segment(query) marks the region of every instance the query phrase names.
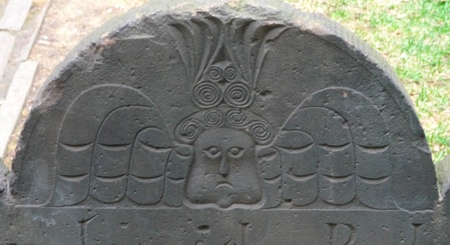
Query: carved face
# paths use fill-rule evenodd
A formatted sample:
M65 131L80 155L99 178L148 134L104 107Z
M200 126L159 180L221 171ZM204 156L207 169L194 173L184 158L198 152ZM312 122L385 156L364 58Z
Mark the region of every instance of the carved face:
M262 192L261 185L256 167L255 150L255 142L250 136L243 132L234 129L222 128L216 128L204 131L194 143L195 153L194 161L187 184L187 197L193 203L205 204L210 203L214 203L225 209L233 204L254 204L261 200L262 196Z

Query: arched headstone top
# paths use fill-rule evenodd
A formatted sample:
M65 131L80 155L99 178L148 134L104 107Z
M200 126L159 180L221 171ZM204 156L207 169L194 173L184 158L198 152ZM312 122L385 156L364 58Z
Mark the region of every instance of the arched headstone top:
M161 203L171 206L215 206L222 208L322 207L337 205L357 205L378 209L427 209L432 207L437 195L434 170L424 135L407 95L397 77L381 56L344 28L320 15L295 11L282 4L272 5L256 4L251 1L221 1L209 3L184 4L181 0L168 4L148 4L106 24L81 43L53 75L44 88L23 133L23 145L14 163L14 171L18 177L12 186L24 203L34 200L37 205L63 206L89 203L91 199L106 204L124 201L141 205ZM145 191L144 183L156 185L159 191L143 201L139 191ZM219 164L217 175L205 170L203 165ZM175 181L182 193L165 193ZM31 173L42 188L36 191L36 184L26 178ZM228 159L227 151L234 151L240 157ZM230 187L210 187L220 182L229 183ZM37 152L47 152L43 156L35 157ZM231 144L220 145L221 140Z
M238 1L221 0L212 2L199 0L191 1L172 0L164 3L157 1L150 1L140 8L136 8L121 16L114 18L92 33L75 47L66 58L55 70L48 80L47 90L54 88L57 92L64 82L65 78L78 69L85 70L91 69L104 50L114 45L118 40L140 38L158 39L161 33L156 34L161 27L176 22L184 22L198 18L214 17L225 23L238 19L249 19L266 22L271 24L282 25L290 29L310 34L339 49L364 67L377 78L377 80L395 100L405 117L410 121L409 125L412 131L422 138L424 134L413 108L412 104L406 91L392 68L378 52L364 42L354 34L339 24L319 14L314 13L302 12L281 1L256 1L252 0ZM46 97L47 93L41 93L42 97L37 102L47 101ZM52 96L48 99L49 105L58 100Z
M402 226L397 234L417 232L436 206L438 197L434 168L424 135L408 96L391 68L379 54L343 27L320 15L301 12L281 3L268 1L196 1L188 3L177 1L163 2L153 1L104 25L81 43L55 71L42 90L22 133L22 142L13 166L10 200L18 207L66 210L84 212L79 223L83 233L90 222L97 223L97 215L106 221L115 209L124 209L135 218L115 216L110 224L128 228L128 219L135 221L143 217L167 220L159 224L148 224L153 228L169 231L166 226L177 222L196 231L188 234L213 234L210 244L229 244L237 242L224 234L242 234L259 245L265 230L283 231L270 225L270 219L283 219L282 226L301 226L293 216L326 221L312 225L323 235L306 235L305 244L324 244L336 235L343 245L363 240L357 233L362 229L369 234L372 228L349 216L350 212L387 222L385 227ZM401 235L383 236L382 228L377 234L382 236L387 245L405 241ZM173 238L160 233L153 238L170 245ZM225 225L238 219L239 225ZM182 241L196 241L193 235ZM291 239L282 244L298 244ZM207 218L217 222L205 224Z

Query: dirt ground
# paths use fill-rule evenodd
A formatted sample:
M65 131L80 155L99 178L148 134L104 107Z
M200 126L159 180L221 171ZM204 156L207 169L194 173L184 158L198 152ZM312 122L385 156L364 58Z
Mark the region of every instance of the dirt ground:
M19 134L28 113L34 100L40 89L55 67L65 58L69 51L77 45L84 37L110 19L121 14L126 12L130 9L142 5L147 0L106 0L98 1L76 0L50 0L51 4L48 10L41 29L31 52L29 59L34 60L39 62L39 66L25 106L22 112L22 117L19 121L15 131L10 140L4 161L7 166L11 166L11 163L14 156ZM34 0L32 10L38 10L45 5L46 0Z

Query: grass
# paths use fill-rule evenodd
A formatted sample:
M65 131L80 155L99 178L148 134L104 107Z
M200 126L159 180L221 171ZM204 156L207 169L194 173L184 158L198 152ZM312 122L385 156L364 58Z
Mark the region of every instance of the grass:
M418 115L427 137L431 149L434 162L438 162L445 156L450 154L450 1L446 0L346 0L286 0L301 10L321 13L342 24L383 54L396 71L413 101Z

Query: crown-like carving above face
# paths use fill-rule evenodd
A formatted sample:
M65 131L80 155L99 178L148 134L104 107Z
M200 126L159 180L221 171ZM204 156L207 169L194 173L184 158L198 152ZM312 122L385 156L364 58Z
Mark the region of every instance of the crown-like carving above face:
M177 50L185 66L187 75L192 82L191 90L193 103L202 110L191 115L179 122L175 133L181 142L192 144L203 131L212 128L228 128L243 131L250 135L257 144L267 144L273 137L273 128L267 120L246 109L254 103L259 72L269 49L268 42L276 38L286 29L284 25L250 20L237 19L227 22L211 17L200 17L194 21L183 23L177 22L171 25L171 33L174 38Z
M262 205L263 197L263 186L258 172L256 154L257 145L261 146L270 144L274 137L273 126L264 118L249 110L255 99L258 76L265 59L266 54L270 48L267 42L274 39L286 29L284 25L251 20L235 19L227 22L211 17L198 17L191 21L171 24L171 32L181 59L185 66L188 79L192 82L191 90L193 102L200 110L182 119L175 128L175 135L178 143L193 145L193 160L185 188L188 205L211 205L227 209L233 205Z
M207 110L202 110L187 117L178 124L176 131L177 138L181 141L185 143L191 144L199 137L201 133L209 129L216 128L227 128L244 131L258 144L263 145L269 143L273 138L273 129L269 122L260 116L250 111L223 106Z
M235 66L229 61L221 61L212 65L204 72L202 80L195 84L193 88L193 97L196 105L201 108L212 108L221 104L225 104L231 107L240 108L245 108L251 105L254 98L253 93L249 85Z
M255 91L260 71L266 56L270 49L269 43L275 39L288 28L280 23L272 23L243 19L234 19L226 22L210 16L208 17L195 17L193 21L185 22L174 21L169 27L170 32L174 40L175 46L186 69L187 78L192 82L193 101L200 109L211 108L224 104L236 108L247 108L253 103Z

